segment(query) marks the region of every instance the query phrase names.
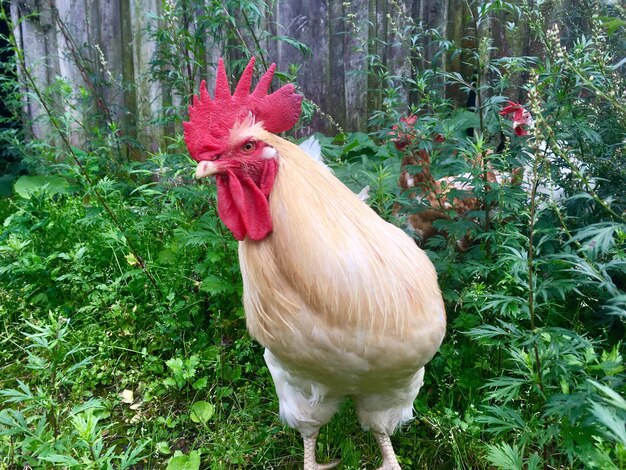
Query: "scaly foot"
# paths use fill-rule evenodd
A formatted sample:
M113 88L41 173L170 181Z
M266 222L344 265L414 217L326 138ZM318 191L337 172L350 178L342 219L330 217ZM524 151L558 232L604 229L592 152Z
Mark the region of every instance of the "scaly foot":
M383 457L383 461L381 466L376 470L402 470L397 460L390 438L387 434L374 432L374 435L376 439L380 449Z
M317 435L310 437L303 437L304 447L304 470L326 470L334 468L340 463L340 460L336 460L330 463L322 464L317 463L315 456L315 447Z

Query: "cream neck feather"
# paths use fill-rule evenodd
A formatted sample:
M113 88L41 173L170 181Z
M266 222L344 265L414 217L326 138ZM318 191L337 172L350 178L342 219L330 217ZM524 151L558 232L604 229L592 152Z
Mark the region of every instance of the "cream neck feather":
M438 311L443 310L434 268L426 256L404 232L382 219L334 176L305 154L298 146L265 131L260 131L255 137L276 149L279 169L270 197L270 209L274 231L264 240L257 242L245 240L240 247L246 299L262 329L268 334L280 324L287 329L303 308L313 311L319 320L331 326L347 325L355 331L370 332L392 329L399 335L428 315L435 302Z

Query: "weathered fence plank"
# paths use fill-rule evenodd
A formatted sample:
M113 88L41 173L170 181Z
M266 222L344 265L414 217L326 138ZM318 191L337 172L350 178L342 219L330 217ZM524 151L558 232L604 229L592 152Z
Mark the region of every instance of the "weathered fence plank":
M286 42L263 39L270 60L286 71L291 64L299 64L298 86L321 110L311 124L311 130L336 131L326 114L344 130L366 130L369 113L381 106L381 85L369 58L373 57L386 66L391 75L410 76L412 67L427 68L436 60L441 69L460 72L470 81L473 72L463 57L436 56L439 47L429 42L426 35L420 39L421 53L411 52L405 47L401 37L409 24L422 24L423 28L436 28L442 35L461 45L471 25L467 3L463 0L278 0L272 3L261 26L273 36L290 36L308 45L313 53L306 57ZM162 12L164 3L173 0L13 0L11 7L13 20L18 26L15 32L24 50L26 63L38 84L43 88L52 84L60 76L77 88L84 87L93 92L96 103L106 120L116 123L127 137L136 138L148 151L156 151L163 143L162 135L174 133L176 129L150 124L162 115L164 106L187 103L189 94L172 89L167 80L155 80L151 73L151 63L158 46L147 30L149 24L156 30L155 17ZM203 56L195 59L204 64L185 73L196 82L214 73L214 65L223 45L219 40L207 36ZM513 38L498 24L486 32L506 50L510 48L517 53L529 50L528 30L521 27ZM24 113L33 119L42 113L38 104L30 98L25 98ZM38 137L50 130L35 122L31 124L32 133ZM250 50L254 47L254 41L245 33L241 39ZM400 88L400 98L408 103L413 98ZM446 88L445 93L458 95L458 89ZM195 13L206 14L214 5ZM239 21L238 12L233 12L233 21Z

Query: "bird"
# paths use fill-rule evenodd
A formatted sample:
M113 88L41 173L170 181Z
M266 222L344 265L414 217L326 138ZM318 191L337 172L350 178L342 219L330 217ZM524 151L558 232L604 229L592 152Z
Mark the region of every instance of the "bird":
M597 179L590 175L591 168L585 162L580 160L568 149L570 145L565 141L558 139L551 144L557 148L560 156L556 154L546 140L534 141L535 152L523 150L527 158L522 167L513 170L513 178L510 180L516 184L521 184L522 188L527 194L531 196L533 183L532 179L536 178L533 174L534 161L539 157L539 163L547 169L537 169L537 171L547 173L536 181L535 193L545 200L551 203L563 203L568 194L567 186L571 186L572 177L576 174L586 174L588 189L594 190L597 185ZM498 114L511 119L514 133L519 137L530 136L535 127L535 123L531 114L522 104L508 100L506 105Z
M432 175L430 151L416 146L424 137L419 135L414 128L417 121L417 116L400 117L400 123L392 126L391 139L398 151L402 153L398 183L401 193L409 199L422 205L419 210L403 215L401 203L394 204L393 214L398 217L406 217L407 229L416 235L422 243L436 235L447 235L435 227L435 220L449 220L453 217L466 217L469 212L480 210L481 203L472 193L471 174L444 177L437 179ZM472 244L468 233L455 241L455 248L459 251L466 251ZM446 141L443 135L436 134L430 139L435 146ZM487 173L489 180L495 177L491 171Z
M514 133L519 137L529 135L528 129L534 127L534 122L532 117L528 110L521 104L508 100L506 105L499 113L499 115L512 118L512 125Z
M326 168L307 155L303 149L277 134L290 130L298 122L303 98L290 83L268 95L276 64L269 66L251 92L255 60L251 57L232 94L223 60L219 59L213 98L203 81L189 108L189 120L184 123L184 138L190 155L197 163L195 178L215 177L218 216L237 240L243 287L243 302L248 332L265 348L264 358L277 391L280 418L303 436L303 466L305 470L332 469L339 461L321 464L315 458L316 441L320 428L331 420L347 397L352 397L362 429L372 431L382 454L381 470L401 469L390 438L394 431L413 417L413 403L424 382L424 368L441 346L446 330L446 313L436 271L428 257L403 230L385 221Z
M393 215L406 217L407 229L416 234L422 243L436 235L446 235L446 233L436 229L434 223L438 220L449 220L454 217L472 220L471 215L483 209L483 202L474 194L475 190L472 180L476 178L472 173L446 176L437 179L432 175L430 151L419 147L420 141L426 140L432 142L433 146L444 143L446 139L443 135L423 136L415 128L418 118L414 115L400 117L399 123L393 125L390 133L391 141L402 155L398 185L401 191L408 199L423 204L419 210L408 214L403 214L401 204L395 203ZM483 155L476 155L469 163L472 170L481 169L484 181L487 185L516 186L522 183L523 175L529 173L522 167L517 167L507 173L493 168L489 161L484 165ZM517 137L527 136L533 125L532 116L521 104L508 100L498 115L511 118L513 131ZM465 251L471 247L472 240L468 232L456 241L455 248L459 251ZM502 143L496 152L500 153L505 147ZM494 152L487 150L484 157L488 157Z

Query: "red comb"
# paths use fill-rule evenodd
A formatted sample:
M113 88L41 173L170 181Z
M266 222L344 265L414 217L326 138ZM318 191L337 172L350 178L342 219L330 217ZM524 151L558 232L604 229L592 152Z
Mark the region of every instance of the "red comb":
M524 112L524 107L520 104L509 100L507 101L508 105L503 108L502 109L499 113L500 115L504 116L513 113L520 112Z
M189 122L184 122L184 137L191 157L197 161L207 160L222 152L228 144L229 133L235 124L242 121L251 113L257 123L261 121L264 129L273 133L283 132L292 128L298 120L301 112L302 95L296 94L294 85L289 84L268 95L267 93L277 65L272 64L259 81L254 91L250 92L255 59L251 58L236 87L235 92L231 95L223 60L219 58L214 98L210 97L204 80L200 86L200 94L193 97L193 104L189 106Z

